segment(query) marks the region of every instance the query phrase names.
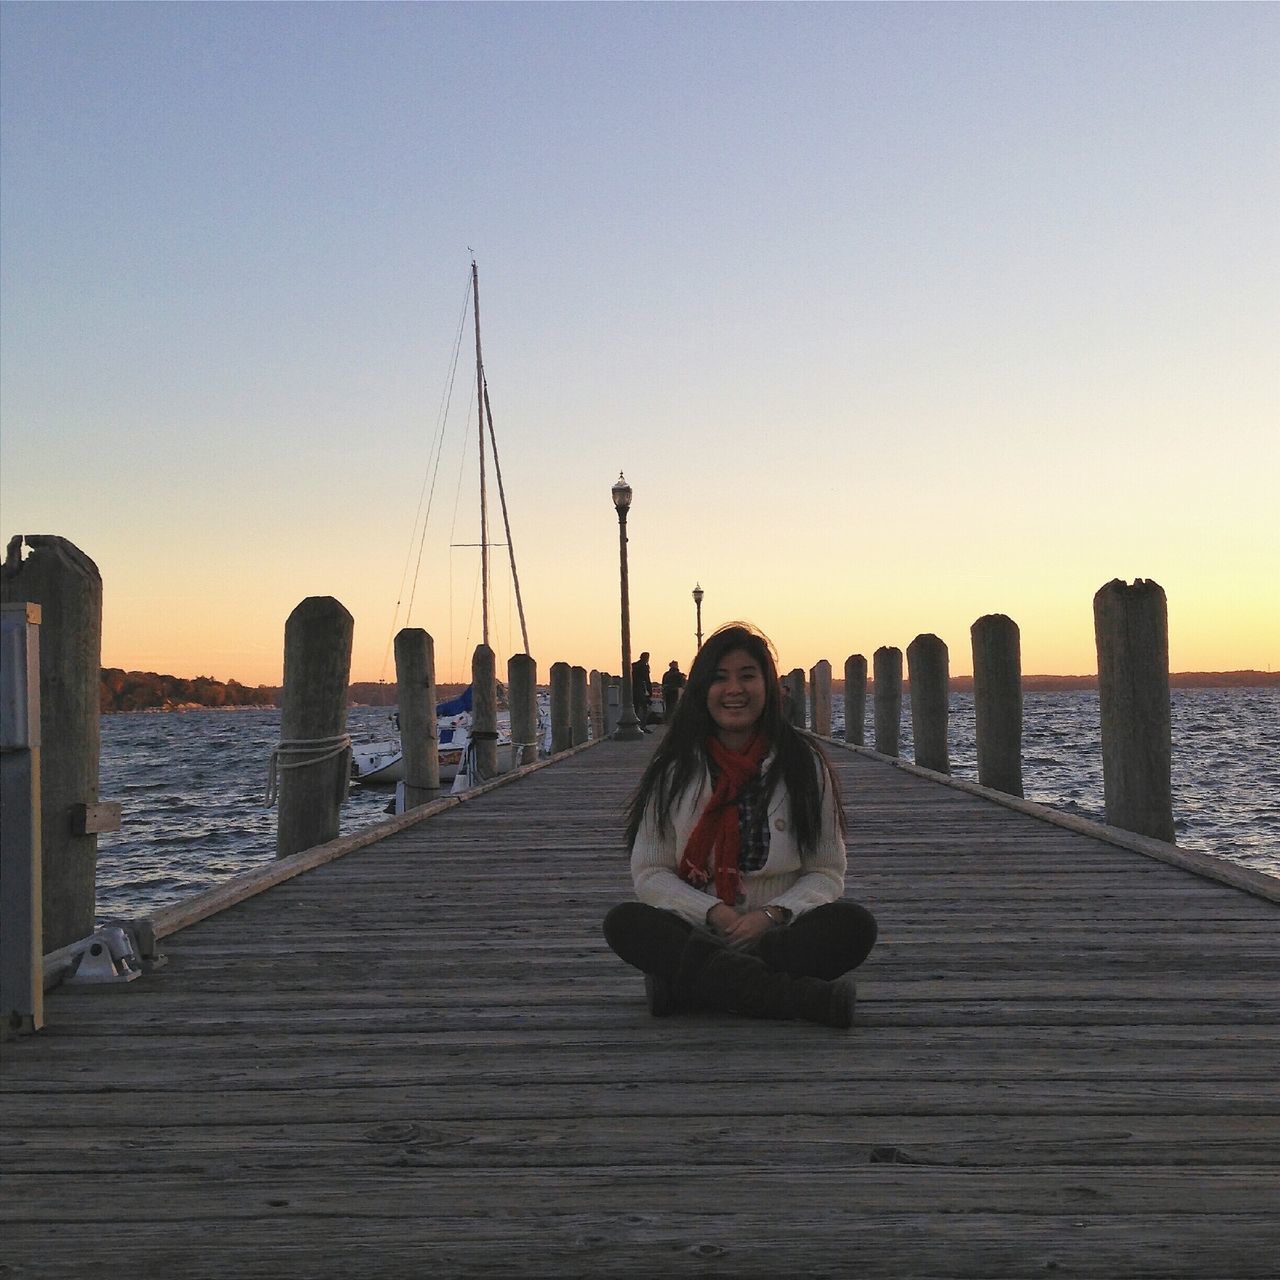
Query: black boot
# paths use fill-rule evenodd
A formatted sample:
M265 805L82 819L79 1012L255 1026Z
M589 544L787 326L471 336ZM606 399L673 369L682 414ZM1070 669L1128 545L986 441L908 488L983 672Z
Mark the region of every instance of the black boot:
M857 988L848 977L831 981L777 972L753 954L721 946L692 930L685 946L675 984L677 995L685 993L708 1007L756 1018L784 1020L798 1019L846 1029L852 1025Z

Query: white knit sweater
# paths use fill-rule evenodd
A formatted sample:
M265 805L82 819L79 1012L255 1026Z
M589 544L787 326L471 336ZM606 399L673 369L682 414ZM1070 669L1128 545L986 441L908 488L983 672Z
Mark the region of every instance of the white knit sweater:
M845 844L839 830L834 794L824 773L815 760L820 772L821 800L821 824L815 853L803 857L794 837L788 793L780 782L770 796L768 810L770 841L767 861L760 870L742 873L740 899L735 909L743 913L771 904L786 908L795 916L842 897L847 861ZM713 790L708 772L703 772L672 805L667 833L659 833L652 799L643 816L631 856L631 874L639 900L676 913L693 923L704 924L709 910L720 900L712 893L695 888L680 878L677 867L690 835Z

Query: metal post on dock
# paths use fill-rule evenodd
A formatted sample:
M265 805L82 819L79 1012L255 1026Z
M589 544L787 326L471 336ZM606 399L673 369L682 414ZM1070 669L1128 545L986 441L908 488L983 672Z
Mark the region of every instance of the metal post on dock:
M537 663L529 654L512 655L508 661L508 695L511 719L512 763L514 769L538 760L537 706Z
M483 642L474 649L472 660L472 721L471 738L475 748L475 758L480 780L493 779L497 774L497 714L496 661L493 649Z
M552 665L550 673L550 707L552 738L552 753L557 754L570 748L573 744L572 695L572 670L569 663L557 662Z
M41 753L39 633L42 607L28 602L13 602L2 605L0 644L0 1036L37 1032L43 1025L43 978L40 781Z
M119 829L119 805L99 802L102 579L94 562L70 541L50 534L12 537L0 573L0 601L39 604L42 616L40 650L42 905L43 947L51 952L94 933L96 914L97 833Z
M1154 581L1137 579L1131 586L1117 579L1100 588L1093 601L1098 662L1105 814L1109 824L1171 843L1174 839L1171 781L1171 714L1169 684L1167 604L1164 590Z
M434 667L434 639L422 628L404 628L395 635L394 650L398 692L398 710L404 767L404 806L406 810L418 807L438 797L440 786L438 735L436 711L437 695Z
M982 616L971 625L971 637L973 660L975 725L978 778L980 784L1020 798L1024 795L1022 775L1022 701L1019 627L1003 613Z
M579 665L571 667L570 678L570 708L571 734L573 746L585 743L589 738L589 727L587 673L585 668Z
M901 712L903 655L900 648L883 646L875 650L873 657L875 751L885 755L898 757Z
M946 643L934 634L920 634L908 646L907 653L915 762L922 767L949 775L948 727L949 705L949 657Z
M823 658L810 669L810 726L814 734L825 737L831 737L832 721L832 669L829 661Z
M275 756L279 779L276 857L284 857L335 839L339 831L339 810L346 793L350 767L350 740L346 733L346 703L354 626L352 615L333 597L307 597L291 612L285 627L281 740Z
M845 733L847 742L859 746L864 745L867 680L867 661L864 655L854 654L847 658L844 665L845 681L844 703L845 711Z

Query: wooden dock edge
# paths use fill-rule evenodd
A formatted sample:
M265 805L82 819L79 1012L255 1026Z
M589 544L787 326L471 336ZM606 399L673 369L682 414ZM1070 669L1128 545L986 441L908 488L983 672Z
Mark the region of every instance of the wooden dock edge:
M605 740L599 739L577 745L543 760L517 768L459 794L446 796L382 822L374 823L348 835L240 874L183 902L156 910L149 918L157 939L167 936L306 871L333 861L540 770L578 754Z
M236 875L184 901L155 910L149 916L119 921L132 929L148 931L155 941L203 920L302 873L338 859L478 797L580 753L607 740L595 739L576 745L550 757L510 771L459 794L447 796L339 838ZM78 945L47 954L44 958L44 985L46 989L62 981L79 949Z
M937 772L898 757L888 756L866 747L829 737L812 735L823 743L886 763L905 772L984 798L1021 813L1169 864L1269 900L1280 902L1280 879L1208 854L1182 849L1173 844L1071 814L969 781Z

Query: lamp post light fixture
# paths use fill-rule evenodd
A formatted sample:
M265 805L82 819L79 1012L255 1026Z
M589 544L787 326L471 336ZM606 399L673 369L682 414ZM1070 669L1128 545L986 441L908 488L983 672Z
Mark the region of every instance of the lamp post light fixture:
M634 494L621 471L618 480L612 487L612 498L618 515L620 544L621 637L622 651L622 706L618 724L613 737L618 740L639 740L642 736L642 729L635 712L632 682L626 518Z
M701 608L704 592L699 583L692 591L692 595L696 608L696 633L697 649L701 650L703 639L701 617Z

